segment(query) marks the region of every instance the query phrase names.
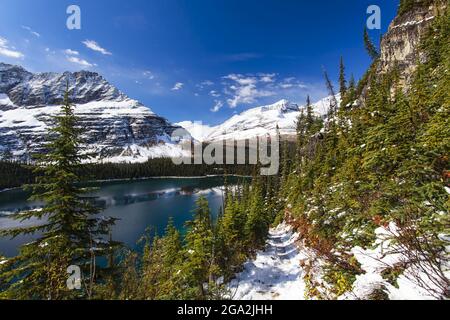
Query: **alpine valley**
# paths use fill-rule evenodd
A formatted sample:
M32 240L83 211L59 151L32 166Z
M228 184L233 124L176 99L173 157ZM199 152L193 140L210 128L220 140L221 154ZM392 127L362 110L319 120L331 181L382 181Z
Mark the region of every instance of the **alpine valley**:
M190 136L199 142L248 139L269 134L276 134L277 126L281 135L287 137L295 137L297 118L304 107L282 99L272 105L257 107L234 116L222 124L212 127L188 121L173 124L152 112L150 108L124 94L97 73L88 71L56 73L31 73L20 66L0 63L0 159L11 160L29 161L32 154L42 152L45 135L52 124L52 118L57 112L63 100L64 92L68 86L71 101L74 105L76 114L80 118L84 133L83 137L89 153L96 156L90 161L100 162L119 163L125 162L130 163L144 162L153 158L184 156L183 151L179 143L172 141L171 136L175 130L184 128L186 137ZM330 103L330 96L313 104L313 108L317 116L326 117Z
M450 8L447 0L397 0L396 15L379 41L373 41L368 24L357 36L367 67L357 72L354 62L359 60L356 51L343 52L335 61L339 81L320 68L328 95L323 100L294 103L284 99L269 105L250 108L213 127L188 120L173 124L120 91L95 72L32 73L17 65L0 64L0 188L10 189L0 193L0 252L0 282L0 300L263 300L450 300ZM266 48L264 55L245 53L220 58L221 68L230 59L243 71L220 79L222 99L211 111L222 108L226 96L229 105L292 96L283 91L273 95L263 88L279 88L271 75L257 73L261 65L284 72L344 49L344 32L334 48L332 41L293 52L294 56L307 55L307 61L292 68L292 61L263 63L273 52L267 48L267 34L276 35L270 40L289 39L283 49L290 50L298 31L292 33L276 18L278 12L288 16L287 3L273 0L260 5L264 14L263 26L253 18L250 33L232 32L232 43L237 46L262 39L253 49ZM255 163L225 164L197 160L196 151L208 151L220 160L222 146L214 142L249 139L276 134L283 139L270 139L270 156L276 155L277 169L274 174L264 175L264 154L252 157L252 149L269 153L267 143L245 146ZM218 7L213 3L215 13L233 9L232 19L214 20L206 31L217 46L225 40L213 31L227 32L251 17L236 12L228 0ZM217 311L205 305L194 307L185 302L177 311L180 316L210 317ZM318 41L321 28L330 33L327 17L312 15L315 25L299 30ZM182 53L183 63L197 44L207 53L216 48L203 46L201 26ZM223 310L230 315L257 315L255 308L246 310L237 303ZM192 84L177 75L172 94L185 99L181 92ZM82 42L89 48L106 57L114 54L93 41ZM356 15L359 11L355 5L341 0L335 8ZM13 46L0 38L0 53L20 56ZM185 156L184 142L204 146ZM78 267L80 276L67 278L67 266ZM311 5L323 13L323 3L304 1L301 5ZM187 162L177 165L166 157L177 155ZM94 155L88 164L83 149ZM162 20L174 23L171 12ZM191 7L176 7L187 14ZM186 29L196 26L193 18ZM176 130L180 139L171 139ZM164 58L173 52L164 51Z

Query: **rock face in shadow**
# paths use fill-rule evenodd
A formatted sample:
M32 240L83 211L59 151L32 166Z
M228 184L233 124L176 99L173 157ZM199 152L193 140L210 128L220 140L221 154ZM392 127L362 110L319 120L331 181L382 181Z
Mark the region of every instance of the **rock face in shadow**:
M97 161L130 162L145 161L150 157L173 156L181 152L181 148L171 141L171 134L178 128L156 114L139 102L130 98L109 83L99 74L87 71L58 73L42 73L34 74L27 71L23 67L0 63L0 158L10 158L29 161L32 153L43 152L43 144L49 128L52 124L52 116L57 113L62 102L66 88L69 88L70 101L75 107L75 111L83 128L83 137L88 151L96 155Z

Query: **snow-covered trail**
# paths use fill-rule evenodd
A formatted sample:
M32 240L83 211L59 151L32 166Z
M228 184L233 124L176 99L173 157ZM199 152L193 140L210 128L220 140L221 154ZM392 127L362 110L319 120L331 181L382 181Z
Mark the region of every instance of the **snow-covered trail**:
M229 287L234 300L304 300L305 285L302 278L303 274L300 264L302 256L295 243L298 238L298 234L294 233L291 227L284 223L273 229L271 229L265 250L258 253L256 259L248 262L244 266L244 271L237 275L236 279L231 282Z
M245 263L244 268L229 285L231 297L236 300L304 300L306 288L303 278L305 272L302 266L307 266L314 277L314 282L320 285L320 292L325 299L354 300L363 300L370 299L375 290L382 289L390 300L428 300L440 298L445 299L445 293L438 290L446 286L443 282L438 288L435 284L441 281L439 277L431 271L411 262L401 253L393 240L397 231L397 226L393 223L386 227L381 227L375 230L376 238L373 247L365 249L355 246L350 252L360 264L364 272L356 277L352 290L338 297L333 295L329 284L323 280L325 262L310 249L298 243L299 237L288 224L283 223L270 231L265 250L258 252L256 258ZM391 268L400 263L407 263L408 267L404 271L396 280L396 286L387 281L382 274L387 267ZM443 265L445 277L450 280L450 269L447 263Z

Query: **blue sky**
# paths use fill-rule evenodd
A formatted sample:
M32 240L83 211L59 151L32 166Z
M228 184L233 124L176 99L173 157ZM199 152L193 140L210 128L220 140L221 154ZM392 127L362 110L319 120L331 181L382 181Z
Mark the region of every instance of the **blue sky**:
M344 57L348 74L352 73L359 79L370 63L363 46L362 33L367 17L366 8L373 4L380 6L382 15L382 30L371 31L372 39L379 39L395 15L398 1L388 0L321 0L120 0L70 0L1 0L0 5L0 61L22 65L33 72L89 69L99 73L131 97L139 100L156 112L174 122L185 120L200 120L209 124L218 124L235 113L254 106L271 103L283 98L302 104L307 94L316 100L326 95L321 69L326 68L334 82L337 78L339 58ZM66 9L73 3L81 8L81 30L68 30Z

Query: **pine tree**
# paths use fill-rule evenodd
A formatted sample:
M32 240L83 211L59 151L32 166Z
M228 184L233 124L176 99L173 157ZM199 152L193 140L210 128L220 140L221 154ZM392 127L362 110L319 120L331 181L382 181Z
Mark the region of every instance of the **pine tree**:
M310 97L308 94L306 102L306 126L307 134L310 135L314 134L317 128L316 127L316 121L313 110L313 106L312 106Z
M324 76L326 84L327 89L330 97L330 107L329 105L328 115L329 123L333 123L334 121L334 117L337 111L338 105L335 92L334 87L329 77L328 73L324 70Z
M223 217L217 222L217 233L216 250L218 258L218 263L226 281L230 280L236 273L246 258L244 238L244 227L246 219L245 212L239 211L239 203L231 197L229 196Z
M345 99L344 98L347 92L347 85L345 73L345 69L343 57L341 57L340 62L340 66L339 79L340 89L341 99Z
M297 155L301 157L302 147L304 146L306 138L307 124L307 116L305 116L304 110L301 110L299 115L297 119L296 129L297 139Z
M248 210L247 219L245 226L245 232L247 244L249 248L253 251L260 248L264 245L266 237L269 227L269 222L267 217L263 214L264 210L264 200L262 186L261 182L259 178L256 178L252 186L251 197Z
M30 187L33 192L32 200L44 201L44 206L41 210L31 211L13 216L16 220L23 221L36 218L41 222L36 226L22 227L1 232L1 236L36 235L36 240L21 247L20 254L8 261L9 269L1 274L1 278L10 285L7 291L9 297L21 299L66 299L78 297L93 298L95 281L101 277L104 270L97 262L97 258L108 252L119 243L104 240L115 220L97 217L99 210L88 197L83 196L88 190L80 186L79 166L88 156L82 154L80 135L82 130L79 126L77 118L69 101L69 93L67 88L60 112L54 119L56 124L48 136L47 152L37 156L38 165L36 171L36 183ZM82 291L70 291L65 283L68 278L67 268L72 265L79 266L84 274Z
M354 76L352 73L349 81L349 90L352 91L356 89L356 85Z
M344 100L343 98L342 100L342 104L340 104L344 107L347 107L350 103L350 107L353 104L357 97L356 96L356 84L355 79L353 74L352 73L349 82L347 93Z
M365 28L364 31L364 44L367 52L371 59L374 60L378 59L380 54L370 38L367 28Z
M183 273L185 277L187 289L186 292L189 298L202 300L210 298L209 294L208 287L214 280L215 265L214 244L214 236L210 210L207 199L202 196L196 201L196 207L194 215L194 219L186 224L188 231L186 235L186 243L185 247L186 253L186 258L183 267Z

